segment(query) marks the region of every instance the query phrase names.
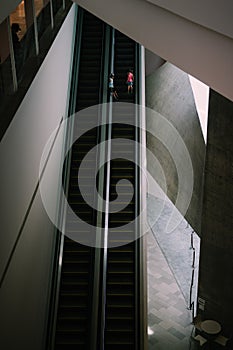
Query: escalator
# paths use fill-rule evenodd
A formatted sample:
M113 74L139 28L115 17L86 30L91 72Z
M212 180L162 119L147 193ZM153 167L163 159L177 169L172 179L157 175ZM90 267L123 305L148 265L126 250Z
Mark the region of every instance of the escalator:
M114 234L110 236L108 244L111 248L108 249L107 257L106 299L105 322L105 350L114 350L118 349L125 350L134 350L139 349L139 331L138 327L139 313L139 288L137 280L138 275L137 252L138 246L136 238L136 224L132 224L125 229L123 227L134 220L136 216L137 208L136 204L138 191L135 187L135 180L136 172L135 159L136 155L134 142L130 143L127 140L135 141L137 130L134 125L135 115L135 109L134 105L128 106L124 108L118 108L118 103L114 103L112 115L112 140L116 140L111 149L110 192L110 201L114 201L117 197L116 188L116 184L122 179L129 180L128 184L123 184L123 202L126 194L132 191L132 185L135 190L130 203L125 202L125 208L116 213L111 213L109 217L109 227L113 228ZM114 68L116 85L119 95L120 102L126 102L135 103L136 99L136 93L128 94L126 83L127 71L132 68L135 69L136 61L136 49L137 45L132 40L116 30L115 35L115 47ZM122 117L126 121L122 124L114 121ZM126 156L119 158L119 152ZM119 244L118 248L112 246ZM127 160L128 157L134 161Z
M118 108L118 103L111 103L112 122L106 123L102 128L96 127L84 132L73 145L66 158L66 169L68 169L68 185L67 194L69 205L77 216L83 221L89 224L90 232L81 232L79 243L71 238L76 237L77 229L70 213L66 215L66 228L67 236L64 236L64 243L60 245L59 265L61 266L60 275L57 283L59 287L57 303L54 307L56 320L52 332L52 346L48 346L49 350L75 349L84 350L135 350L144 349L140 345L140 317L139 262L138 258L139 246L137 237L138 229L136 218L138 214L138 171L136 164L137 152L135 148L138 130L135 124L136 113L134 104L137 100L137 85L133 94L128 94L126 82L127 72L132 67L136 74L138 45L133 41L121 33L113 30L115 37L112 42L114 49L114 63L115 83L119 96L120 102L127 102L131 103L125 108ZM81 33L79 50L77 55L78 59L73 65L79 68L73 74L76 78L71 90L70 115L86 108L103 102L103 96L107 97L106 86L107 78L109 73L111 44L110 36L111 28L94 16L84 10L80 10L77 24ZM107 186L103 190L103 198L109 193L109 214L103 213L102 218L102 229L108 224L107 231L111 230L112 234L108 235L108 249L90 247L85 239L85 234L95 234L96 223L100 214L91 206L85 202L84 197L93 196L93 189L98 187L98 179L90 179L90 174L95 172L98 167L98 157L90 159L81 176L83 181L87 180L87 185L84 193L80 191L78 182L80 178L79 168L84 158L96 144L105 140L108 133L108 140L116 141L110 146L111 160L104 168L105 176L102 181ZM112 206L117 196L117 185L122 186L122 199L134 190L129 204L125 198L124 208L118 211L112 212ZM87 130L85 114L80 113L73 125L73 130ZM119 123L119 113L126 123ZM129 181L121 185L122 178ZM130 223L125 232L123 226ZM110 176L108 183L107 172ZM109 166L109 174L106 170ZM65 184L65 174L63 179Z
M93 274L94 256L95 252L94 248L76 242L65 236L64 241L59 301L58 306L56 332L54 344L54 350L67 349L90 349L90 335L92 306ZM76 112L100 102L101 71L104 28L103 22L87 12L84 11L82 21L82 33L77 92L75 106ZM98 141L98 133L97 128L83 134L74 144L71 151L70 174L69 181L68 200L70 205L73 210L79 217L90 225L94 225L95 221L95 211L85 203L77 185L78 170L83 158ZM68 214L66 225L66 230L68 236L72 236L73 225L72 220ZM96 165L93 158L93 163L91 162L84 175L87 177ZM83 121L78 116L77 123L74 121L74 129L77 127L82 128ZM89 184L86 189L88 196L93 186Z

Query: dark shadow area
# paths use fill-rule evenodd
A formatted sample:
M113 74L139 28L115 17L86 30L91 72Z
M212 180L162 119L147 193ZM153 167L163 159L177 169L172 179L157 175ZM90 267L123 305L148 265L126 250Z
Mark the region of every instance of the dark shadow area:
M0 65L0 139L2 139L20 104L45 58L69 11L73 3L72 1L67 0L65 9L62 8L62 1L60 1L60 7L53 8L54 16L54 27L51 29L51 21L49 4L43 9L37 18L39 46L39 53L37 56L36 53L34 34L34 24L29 28L20 43L20 47L15 50L16 71L18 82L18 88L16 92L13 91L13 83L10 56Z

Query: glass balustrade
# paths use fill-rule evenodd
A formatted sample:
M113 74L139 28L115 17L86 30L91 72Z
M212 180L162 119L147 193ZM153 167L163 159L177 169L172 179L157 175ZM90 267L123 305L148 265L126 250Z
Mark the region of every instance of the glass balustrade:
M16 91L18 86L27 72L28 66L31 66L26 63L32 58L37 56L38 52L42 49L40 41L42 40L43 34L48 33L52 41L53 35L53 29L51 25L52 17L55 21L55 17L59 10L63 8L63 0L23 0L8 17L0 25L0 103L7 95L11 95ZM71 4L71 0L66 0L65 4L67 8ZM53 12L51 17L51 11Z

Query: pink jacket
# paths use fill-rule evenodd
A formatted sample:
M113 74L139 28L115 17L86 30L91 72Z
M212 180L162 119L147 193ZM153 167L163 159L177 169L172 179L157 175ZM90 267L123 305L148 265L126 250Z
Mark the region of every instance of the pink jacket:
M134 78L133 73L130 72L128 73L127 82L133 82Z

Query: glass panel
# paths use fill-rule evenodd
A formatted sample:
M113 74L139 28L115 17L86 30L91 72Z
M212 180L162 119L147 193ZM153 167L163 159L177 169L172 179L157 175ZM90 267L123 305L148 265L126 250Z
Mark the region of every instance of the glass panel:
M26 32L26 21L25 14L24 1L22 1L10 15L10 21L11 27L13 23L15 23L19 25L20 30L17 31L17 27L15 25L15 28L13 30L15 38L16 41L16 37L15 34L16 34L20 42L22 39Z
M52 0L53 2L53 14L55 15L62 6L63 4L63 0Z
M48 1L47 3L43 9L39 14L37 17L37 21L38 35L39 40L40 38L44 32L51 24L50 4Z
M10 55L10 51L8 33L8 22L6 18L0 25L0 98L3 98L4 96L13 92L13 84L12 73Z
M34 0L35 8L35 13L37 17L43 8L44 6L44 0Z
M0 63L0 100L6 95L13 93L13 82L11 64L10 57L8 56L4 61Z
M21 42L21 58L20 56L21 62L21 66L18 68L19 74L23 73L19 70L21 69L22 70L23 69L27 59L32 56L36 56L35 41L34 25L31 25L27 30Z
M24 54L23 45L22 41L24 37L27 30L25 12L24 1L22 1L10 15L10 23L11 27L12 39L14 51L15 60L17 76L19 78L21 72L24 59Z

